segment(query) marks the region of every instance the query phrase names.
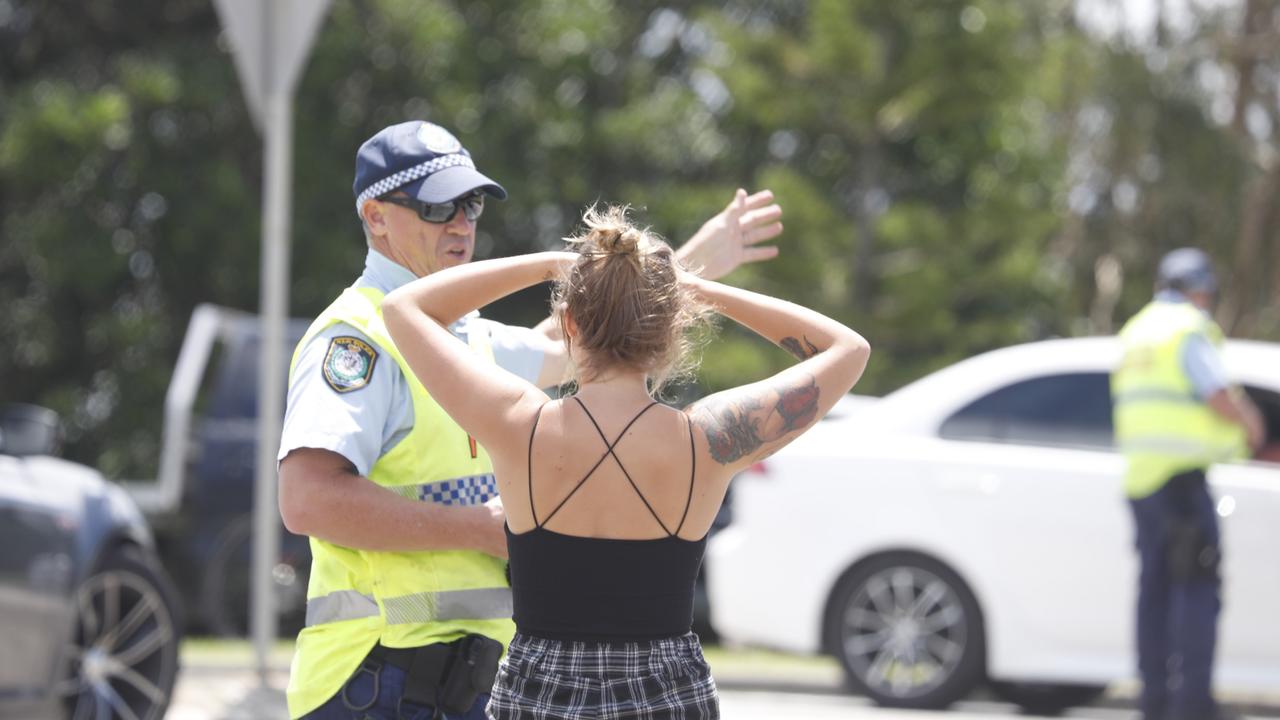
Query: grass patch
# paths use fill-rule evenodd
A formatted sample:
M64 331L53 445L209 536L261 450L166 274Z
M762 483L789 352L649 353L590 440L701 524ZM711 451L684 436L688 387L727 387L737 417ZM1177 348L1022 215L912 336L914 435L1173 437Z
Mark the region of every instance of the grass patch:
M837 660L824 656L803 656L753 648L730 648L712 645L704 648L704 653L714 675L725 678L737 676L764 679L791 680L803 680L815 682L838 682L841 673Z
M830 657L802 656L759 649L730 648L716 645L709 645L704 648L705 655L716 676L801 680L825 682L838 680L840 671L838 663ZM249 639L210 637L191 637L183 640L180 650L181 662L188 666L239 667L250 668L256 664L253 644ZM294 640L281 639L272 644L269 657L269 664L276 667L288 666L294 650Z
M190 637L183 640L180 649L180 660L185 665L241 666L250 667L256 663L253 643L249 639L213 637ZM276 666L289 664L294 651L294 641L290 639L281 639L272 644L269 654L269 663Z

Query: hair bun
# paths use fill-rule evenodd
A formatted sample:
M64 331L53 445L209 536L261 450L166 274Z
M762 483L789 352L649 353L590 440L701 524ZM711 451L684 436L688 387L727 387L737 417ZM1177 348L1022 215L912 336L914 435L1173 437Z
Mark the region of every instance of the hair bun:
M636 228L628 226L615 226L597 228L597 243L602 251L609 254L632 255L637 254L642 236Z
M584 213L585 234L565 240L571 244L577 244L581 253L585 256L594 259L601 259L614 256L620 256L630 259L638 268L643 256L652 251L652 239L647 230L633 226L627 216L628 206L593 206Z

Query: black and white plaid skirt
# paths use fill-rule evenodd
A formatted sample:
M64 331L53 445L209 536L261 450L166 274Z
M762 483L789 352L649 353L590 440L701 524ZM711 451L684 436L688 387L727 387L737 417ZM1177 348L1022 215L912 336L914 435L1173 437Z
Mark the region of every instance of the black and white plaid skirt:
M714 720L720 717L717 691L697 636L690 632L683 636L655 641L594 643L557 641L517 634L500 666L486 713L491 720L654 720Z

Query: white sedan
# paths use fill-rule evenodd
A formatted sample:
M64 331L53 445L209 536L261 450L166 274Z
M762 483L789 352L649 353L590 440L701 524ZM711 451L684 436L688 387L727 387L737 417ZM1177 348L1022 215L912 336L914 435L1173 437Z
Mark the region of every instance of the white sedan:
M1111 682L1135 676L1134 623L1137 566L1130 512L1122 491L1123 460L1113 447L1108 375L1121 351L1114 337L1043 341L994 351L940 370L881 399L850 396L825 420L781 452L734 480L731 521L710 542L706 566L712 625L725 641L806 653L831 653L840 660L853 687L885 705L943 708L985 680L1011 700L1044 710L1084 701ZM1280 464L1253 460L1214 466L1209 475L1224 535L1224 599L1215 676L1218 688L1254 693L1280 693ZM1280 444L1280 345L1230 340L1224 354L1227 371L1257 401L1267 419L1269 443Z

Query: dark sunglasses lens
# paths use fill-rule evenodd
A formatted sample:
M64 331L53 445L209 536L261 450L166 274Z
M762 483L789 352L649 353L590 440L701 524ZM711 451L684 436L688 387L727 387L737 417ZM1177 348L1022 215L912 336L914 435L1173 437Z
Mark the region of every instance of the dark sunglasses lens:
M452 202L437 204L430 204L424 203L419 206L419 215L424 221L432 223L445 223L452 219L456 211L456 205Z
M484 195L476 195L462 200L465 217L470 221L474 221L478 219L484 210Z
M422 219L431 223L445 223L451 221L455 216L459 207L463 209L465 217L471 221L475 221L482 214L484 202L483 196L474 196L438 204L423 204L419 206L419 214Z

